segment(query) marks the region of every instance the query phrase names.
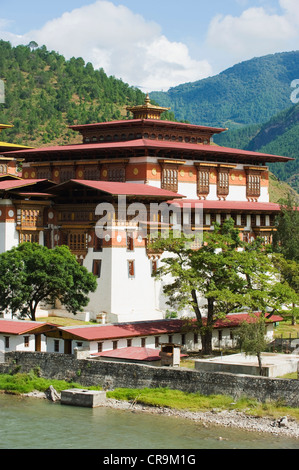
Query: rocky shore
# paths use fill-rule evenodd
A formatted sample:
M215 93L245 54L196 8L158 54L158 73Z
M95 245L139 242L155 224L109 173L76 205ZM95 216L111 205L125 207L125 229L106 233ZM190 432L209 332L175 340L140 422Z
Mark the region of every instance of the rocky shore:
M284 416L278 419L264 418L246 415L245 413L233 410L215 410L203 412L195 412L176 410L168 408L147 406L120 401L111 399L107 399L106 405L112 408L138 412L143 412L155 414L162 414L166 416L175 416L181 418L188 419L200 423L204 426L213 425L224 427L233 427L249 431L265 433L270 433L279 436L290 437L299 439L299 422L287 416Z
M292 418L287 416L283 416L278 419L252 416L245 413L234 410L215 410L200 412L183 411L163 407L147 406L140 404L107 398L106 402L101 406L109 407L114 409L125 410L131 412L149 413L188 419L197 422L206 427L211 426L229 427L238 428L247 431L253 431L259 433L270 433L276 436L289 437L299 439L299 422ZM48 392L44 393L32 392L26 396L52 399L55 401L59 400L59 395L52 394Z

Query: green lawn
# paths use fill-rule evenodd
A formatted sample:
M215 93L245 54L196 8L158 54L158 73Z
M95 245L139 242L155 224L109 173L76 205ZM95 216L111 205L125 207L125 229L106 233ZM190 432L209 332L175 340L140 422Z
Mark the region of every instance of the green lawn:
M73 382L68 382L60 380L47 379L40 377L33 370L28 374L23 373L9 374L0 374L0 390L14 394L24 394L36 391L45 392L51 384L59 394L63 390L71 388L82 388L82 384L77 383ZM88 387L88 389L92 389L99 390L99 387Z
M274 328L274 337L276 338L280 338L282 334L284 336L283 337L287 338L291 335L292 338L297 338L297 335L299 335L299 324L293 325L292 326L291 321L287 320L286 321L280 322L278 326Z
M46 317L38 318L37 321L40 322L50 323L61 326L73 326L88 325L92 324L96 325L96 323L94 322L85 322L80 320L53 316L54 317L48 316L50 317Z

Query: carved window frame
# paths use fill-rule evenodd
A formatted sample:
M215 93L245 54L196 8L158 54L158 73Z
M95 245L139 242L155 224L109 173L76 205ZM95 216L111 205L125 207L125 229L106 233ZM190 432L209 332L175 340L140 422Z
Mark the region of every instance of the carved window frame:
M161 189L169 190L170 191L174 192L178 192L178 165L172 164L163 164L162 166L161 181Z
M250 197L259 198L261 194L261 172L252 170L247 172L246 179L246 197Z
M68 181L76 178L75 166L62 166L60 169L60 183Z
M230 169L228 168L221 168L221 166L218 170L217 187L217 196L224 197L226 197L229 193L230 184L229 183Z
M198 167L197 168L197 193L198 197L202 197L200 196L206 197L210 192L210 175L211 167L200 166Z

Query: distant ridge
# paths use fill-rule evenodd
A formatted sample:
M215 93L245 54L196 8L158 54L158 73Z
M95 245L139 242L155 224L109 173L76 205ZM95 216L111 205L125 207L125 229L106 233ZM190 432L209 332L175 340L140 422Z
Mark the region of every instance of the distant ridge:
M222 126L232 128L245 125L265 123L274 115L288 107L292 104L290 98L292 90L291 83L294 79L299 79L299 51L278 53L257 58L242 62L226 70L215 76L194 82L180 85L171 89L167 92L151 92L149 96L163 106L170 107L178 120L187 120L195 124Z

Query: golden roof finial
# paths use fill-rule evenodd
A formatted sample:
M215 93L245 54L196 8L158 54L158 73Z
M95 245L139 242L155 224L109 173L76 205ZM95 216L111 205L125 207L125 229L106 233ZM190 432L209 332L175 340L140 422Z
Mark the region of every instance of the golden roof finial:
M133 114L133 118L136 119L160 119L161 114L166 111L170 109L171 108L166 108L158 106L152 105L150 101L149 93L146 94L145 102L143 105L135 106L126 108L127 110L132 112Z

